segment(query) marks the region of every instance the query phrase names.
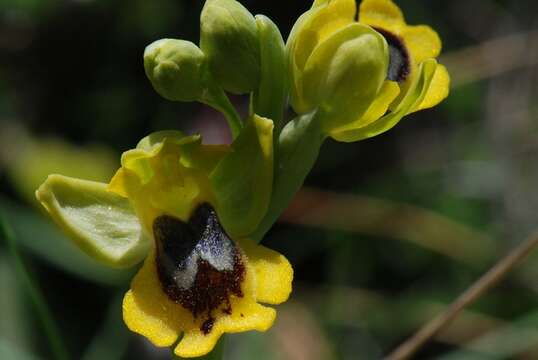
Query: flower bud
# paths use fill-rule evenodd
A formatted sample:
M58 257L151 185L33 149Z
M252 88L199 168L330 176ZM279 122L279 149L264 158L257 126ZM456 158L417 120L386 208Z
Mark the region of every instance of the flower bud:
M147 46L144 53L144 66L146 74L155 89L160 95L169 100L176 101L194 101L200 99L206 87L207 62L204 53L194 44L188 41L173 39L161 39Z
M371 106L386 78L388 65L388 47L383 37L370 28L359 24L352 24L322 42L311 54L306 64L302 75L303 93L305 103L314 104L321 113L322 125L328 132L334 128L343 125L360 117Z
M257 27L255 19L249 11L235 0L207 0L201 13L201 32L200 47L207 56L211 72L218 83L227 91L238 94L248 93L258 88L260 76L260 50Z

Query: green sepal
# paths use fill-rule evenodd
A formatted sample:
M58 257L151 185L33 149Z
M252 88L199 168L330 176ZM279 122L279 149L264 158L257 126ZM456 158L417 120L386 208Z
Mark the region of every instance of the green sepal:
M127 267L135 265L146 256L150 245L148 238L144 236L138 219L128 200L107 190L107 184L83 180L57 175L50 175L37 191L36 196L52 218L73 241L84 251L93 258L112 267Z
M260 82L258 89L253 93L253 112L261 116L271 119L275 122L275 126L278 130L282 120L287 98L287 78L286 73L287 67L285 45L278 27L267 17L263 15L257 15L255 19L258 30L261 57Z
M331 137L338 141L345 142L353 142L362 140L376 136L393 128L397 123L423 100L429 88L437 66L437 61L434 59L428 59L421 63L418 69L418 73L406 94L396 109L370 124L361 128L332 133Z
M289 76L289 101L295 112L299 114L303 114L313 110L312 105L305 103L303 98L302 71L304 64L301 64L301 66L297 63L298 57L307 57L305 56L298 56L298 47L301 47L299 36L304 28L308 26L317 13L321 11L321 7L317 7L311 9L304 13L298 18L290 32L286 44L287 69ZM313 49L309 47L313 47L316 41L316 37L312 37L311 41L307 50L302 49L301 53L307 53Z
M161 149L164 145L166 141L180 145L183 147L188 147L193 145L197 147L201 144L201 139L200 135L185 136L182 132L173 130L165 130L152 133L140 140L135 149L129 150L123 153L121 159L122 167L136 173L142 184L148 183L154 175L154 171L151 165L151 160Z
M202 170L208 173L212 172L217 165L229 151L228 145L206 145L202 146L202 137L198 134L188 136L180 131L174 130L164 130L152 133L140 140L135 149L125 152L122 156L122 166L130 170L134 171L143 183L147 183L154 174L149 161L159 152L166 142L176 144L180 146L181 155L180 160L181 165L188 168L194 168Z
M213 187L216 199L216 210L225 229L232 237L246 237L256 228L266 212L270 201L273 178L273 121L254 115L248 119L242 132L232 145L232 151L226 155L210 175L210 180Z
M255 18L245 7L235 0L207 0L201 13L200 26L200 46L208 59L211 72L220 86L231 93L240 94L248 93L258 88L260 76L260 49Z
M266 214L254 233L251 235L251 239L257 242L261 241L266 233L286 208L294 196L301 186L314 165L318 157L320 149L326 137L321 128L319 119L316 113L314 112L296 118L285 126L280 135L278 141L279 146L275 161L275 172L271 200L269 207Z
M316 47L308 59L303 75L304 96L307 102L319 106L319 115L324 129L327 134L334 128L355 120L364 114L376 97L386 78L389 58L388 45L382 35L365 25L353 23L336 32Z

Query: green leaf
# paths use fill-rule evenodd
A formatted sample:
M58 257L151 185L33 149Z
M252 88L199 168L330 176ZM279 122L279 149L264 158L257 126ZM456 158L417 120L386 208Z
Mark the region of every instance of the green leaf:
M13 344L11 344L7 339L0 338L0 359L21 360L38 360L38 357L30 353L26 352L26 350L19 348Z
M31 301L35 311L43 327L45 336L48 340L51 351L55 359L60 360L66 360L70 357L56 322L46 302L44 297L36 283L35 279L25 264L18 249L14 234L12 230L8 225L2 213L0 213L0 239L5 241L14 263L14 267L16 271L17 279L24 287Z
M278 27L268 18L262 15L258 15L255 17L258 30L258 35L260 46L261 61L260 68L260 84L253 98L254 113L273 120L277 129L281 123L283 118L284 109L287 99L287 69L285 45Z
M39 189L36 193L38 199L61 228L74 240L76 244L90 256L110 266L117 267L126 267L134 265L144 258L149 248L149 240L143 235L139 221L127 199L108 191L107 184L66 177L59 175L51 175Z
M225 156L209 177L215 191L217 212L224 227L232 236L243 237L249 235L257 226L266 212L271 195L273 176L273 122L268 119L253 115L247 122L245 127L232 146L232 152Z

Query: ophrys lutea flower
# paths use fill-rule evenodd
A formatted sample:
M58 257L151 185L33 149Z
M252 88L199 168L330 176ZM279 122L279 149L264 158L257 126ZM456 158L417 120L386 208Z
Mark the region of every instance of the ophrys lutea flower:
M441 50L441 43L436 33L427 26L406 26L401 10L390 0L363 0L357 15L355 0L315 0L311 9L298 19L287 42L290 77L290 98L292 107L299 115L317 110L325 135L340 141L356 141L377 135L391 128L404 116L412 112L434 106L448 95L449 78L446 69L435 60Z
M211 351L223 333L253 330L264 331L272 325L276 315L275 310L258 303L277 304L286 300L291 290L292 268L283 256L248 239L248 234L254 230L266 211L272 186L272 121L253 115L247 122L241 134L231 146L223 145L214 146L202 145L200 136L185 136L179 132L157 132L142 140L136 148L123 154L121 167L108 185L53 175L38 190L37 197L56 221L93 257L115 266L131 266L145 257L144 263L133 280L123 302L124 321L131 330L146 337L157 346L173 346L182 335L174 351L178 356L187 357L201 356Z

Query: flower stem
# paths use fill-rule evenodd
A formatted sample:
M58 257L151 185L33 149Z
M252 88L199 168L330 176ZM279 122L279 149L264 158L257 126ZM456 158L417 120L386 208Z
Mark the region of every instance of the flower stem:
M235 108L231 103L229 99L222 88L218 87L210 88L204 97L201 101L206 104L212 107L222 113L225 117L227 121L231 131L233 139L237 138L243 126L241 119Z
M16 271L20 280L23 284L28 294L42 325L49 342L54 359L59 360L66 360L70 358L64 344L58 327L54 320L42 294L36 285L32 276L24 263L18 250L15 238L11 229L0 212L0 237L5 239L8 249L13 259Z
M522 262L532 251L538 247L538 233L535 233L513 250L496 264L453 302L445 311L434 318L420 329L409 339L398 347L384 359L389 360L401 360L408 359L412 356L428 341L451 323L463 309L474 302L487 291L502 280L514 267Z

